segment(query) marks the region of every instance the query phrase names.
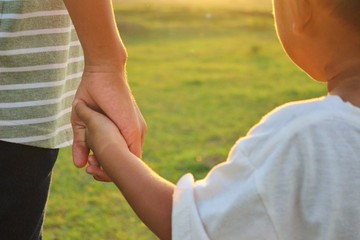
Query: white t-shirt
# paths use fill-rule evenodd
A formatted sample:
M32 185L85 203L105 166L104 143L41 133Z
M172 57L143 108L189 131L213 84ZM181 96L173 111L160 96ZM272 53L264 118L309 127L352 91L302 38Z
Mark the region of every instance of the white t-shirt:
M287 104L270 113L243 138L237 142L230 153L227 161L215 167L204 180L194 182L192 175L187 174L178 182L174 196L172 224L174 240L204 240L209 239L234 240L271 240L275 239L294 240L340 240L360 239L360 109L342 101L339 97L329 96L323 98Z

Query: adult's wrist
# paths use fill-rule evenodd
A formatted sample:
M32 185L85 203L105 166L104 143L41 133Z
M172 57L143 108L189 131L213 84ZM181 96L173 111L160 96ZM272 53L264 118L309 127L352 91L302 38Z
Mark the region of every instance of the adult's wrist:
M124 69L127 61L127 54L126 49L122 47L114 49L102 49L100 46L98 52L91 52L87 53L86 50L84 54L85 56L85 69L91 70L98 69L112 69L117 68Z

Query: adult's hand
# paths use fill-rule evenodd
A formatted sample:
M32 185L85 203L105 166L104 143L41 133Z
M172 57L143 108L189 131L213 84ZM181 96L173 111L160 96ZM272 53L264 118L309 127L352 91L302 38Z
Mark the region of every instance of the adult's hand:
M84 51L85 63L85 67L83 77L75 97L75 101L82 100L90 107L105 114L114 122L125 139L132 153L140 157L143 142L146 131L146 124L134 100L127 84L125 73L125 66L127 55L125 48L122 42L117 28L112 6L111 0L86 0L86 4L81 0L63 0L72 20ZM73 154L74 164L78 167L84 167L88 160L89 149L85 141L85 127L73 110L72 115L72 124L74 133Z
M116 69L100 67L87 67L84 72L82 80L75 96L74 105L80 100L85 102L90 107L95 110L103 113L109 117L115 124L125 139L131 152L137 156L141 157L143 143L147 128L144 120L142 116L127 84L123 69ZM78 167L83 167L86 165L89 153L89 149L85 141L85 124L80 120L75 111L72 111L72 122L74 134L73 153L74 164Z

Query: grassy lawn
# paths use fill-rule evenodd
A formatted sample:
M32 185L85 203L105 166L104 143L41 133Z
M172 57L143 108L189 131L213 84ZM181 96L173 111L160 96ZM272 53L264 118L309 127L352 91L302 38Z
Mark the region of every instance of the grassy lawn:
M174 182L187 172L192 172L196 178L202 178L212 166L226 159L228 151L237 139L241 136L266 113L284 102L325 95L325 86L314 82L292 64L284 53L276 37L271 11L252 11L233 8L192 7L143 4L145 5L124 5L116 9L119 28L129 53L128 68L128 79L139 105L148 124L149 130L144 150L144 159L163 176ZM72 164L70 149L63 149L55 168L44 231L44 239L49 240L69 239L74 240L120 239L125 240L129 239L146 240L156 239L132 212L119 192L113 185L95 182L81 170L75 169Z

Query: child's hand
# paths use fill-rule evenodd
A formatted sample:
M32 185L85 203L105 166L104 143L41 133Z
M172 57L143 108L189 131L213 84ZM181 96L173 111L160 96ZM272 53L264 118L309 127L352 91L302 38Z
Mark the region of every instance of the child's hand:
M88 160L88 167L86 168L86 172L94 177L95 180L105 182L112 182L111 178L109 177L101 166L96 159L97 158L93 155L89 155Z

